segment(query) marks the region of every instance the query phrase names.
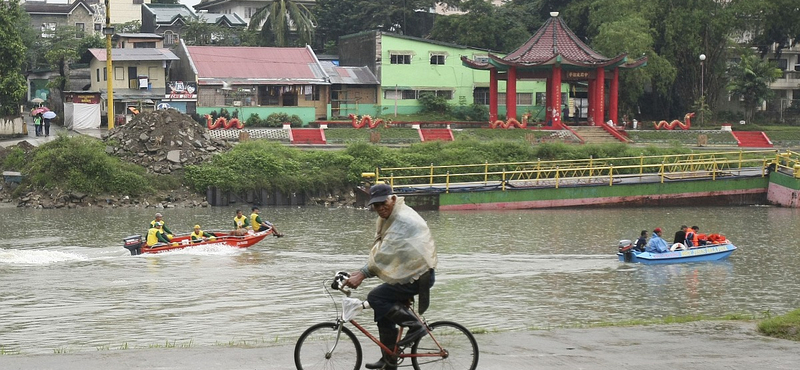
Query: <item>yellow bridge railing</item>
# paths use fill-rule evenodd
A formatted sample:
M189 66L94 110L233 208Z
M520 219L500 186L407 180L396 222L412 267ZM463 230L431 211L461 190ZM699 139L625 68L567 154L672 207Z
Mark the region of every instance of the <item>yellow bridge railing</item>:
M375 172L364 174L372 182L384 182L394 187L417 189L435 188L447 192L456 187L467 187L494 186L504 190L508 187L554 187L589 184L596 185L604 184L610 186L624 182L663 182L669 180L694 179L708 179L715 180L720 177L739 176L765 176L769 170L777 170L794 175L800 173L800 153L771 150L754 151L703 152L699 153L656 156L623 157L595 159L563 160L474 164L466 165L377 168Z

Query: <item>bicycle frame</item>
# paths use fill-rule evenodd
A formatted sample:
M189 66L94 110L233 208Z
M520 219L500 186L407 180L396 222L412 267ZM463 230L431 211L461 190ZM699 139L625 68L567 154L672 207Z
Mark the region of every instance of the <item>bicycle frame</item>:
M380 347L383 352L391 353L399 359L412 358L432 357L443 358L447 356L447 352L429 330L427 330L427 323L426 326L427 333L438 347L439 351L430 353L417 353L413 354L409 353L403 353L401 349L407 348L395 345L395 348L391 349L386 346L377 338L355 320L354 319L349 321L349 323L359 330L363 334L374 343ZM336 341L328 354L329 355L334 351L338 343L339 338L341 334L341 329L346 322L340 318L336 320L338 325L337 341ZM403 327L399 327L397 342L402 338L403 331Z

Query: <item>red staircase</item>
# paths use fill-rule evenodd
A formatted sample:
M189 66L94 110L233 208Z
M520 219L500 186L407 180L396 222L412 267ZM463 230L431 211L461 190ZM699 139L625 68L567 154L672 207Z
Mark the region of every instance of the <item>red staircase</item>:
M732 133L738 142L738 147L756 147L758 148L773 147L772 143L769 139L764 132L758 131L733 131Z
M437 129L430 128L425 129L419 129L420 137L421 141L433 141L437 140L444 141L454 141L452 131L448 128L435 128Z
M322 145L326 144L326 140L324 132L321 128L305 129L292 128L290 131L290 140L292 144L315 144Z

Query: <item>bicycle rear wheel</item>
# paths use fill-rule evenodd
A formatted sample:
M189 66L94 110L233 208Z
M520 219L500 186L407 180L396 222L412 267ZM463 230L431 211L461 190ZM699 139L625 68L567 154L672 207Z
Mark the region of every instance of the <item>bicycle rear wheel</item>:
M475 370L477 366L479 357L479 351L477 343L474 337L466 328L459 324L447 321L441 321L430 324L431 335L426 335L413 344L411 351L411 355L439 354L440 350L433 338L439 343L446 353L442 356L422 357L411 357L412 363L415 370L448 369Z
M342 335L338 335L338 325L332 322L317 324L309 328L299 337L294 350L294 358L297 370L336 369L359 370L361 366L362 354L360 344L352 331L345 327L341 328Z

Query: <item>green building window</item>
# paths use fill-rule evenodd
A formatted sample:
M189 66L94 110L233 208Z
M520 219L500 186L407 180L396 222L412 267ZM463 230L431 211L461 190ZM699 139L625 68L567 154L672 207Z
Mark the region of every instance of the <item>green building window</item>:
M393 64L411 64L411 55L409 54L391 54L390 59L390 63Z

